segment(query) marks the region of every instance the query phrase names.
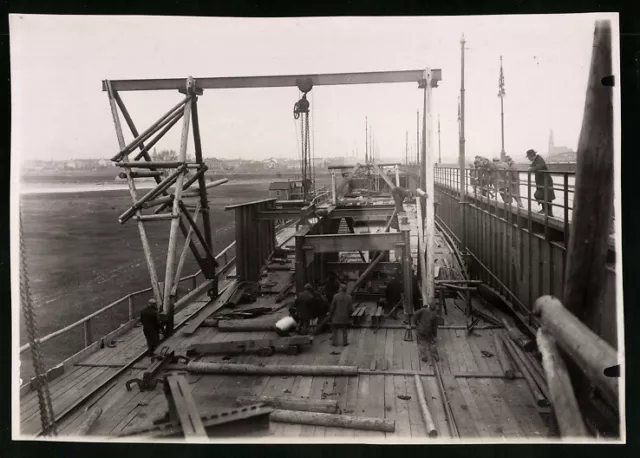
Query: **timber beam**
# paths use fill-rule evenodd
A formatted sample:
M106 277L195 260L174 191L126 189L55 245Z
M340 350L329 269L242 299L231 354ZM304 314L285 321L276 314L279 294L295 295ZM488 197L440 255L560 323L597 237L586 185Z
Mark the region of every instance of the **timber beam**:
M403 246L405 241L404 234L397 232L392 233L372 233L350 234L308 235L304 237L304 242L303 249L319 253L330 252L353 251L385 251L394 250Z
M423 83L425 70L392 71L330 74L298 75L254 76L194 78L195 89L220 89L286 87L297 87L299 83L309 79L313 86L333 85L392 83ZM174 90L178 91L184 89L186 78L173 78L169 79L117 80L109 80L111 88L115 91L168 90ZM432 79L441 80L440 70L432 70ZM103 80L102 87L103 91L107 91L107 83Z

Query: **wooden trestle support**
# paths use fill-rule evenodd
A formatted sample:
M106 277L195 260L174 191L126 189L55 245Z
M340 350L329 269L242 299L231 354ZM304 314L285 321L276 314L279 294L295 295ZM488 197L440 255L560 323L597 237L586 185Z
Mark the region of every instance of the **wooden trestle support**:
M223 184L227 179L206 183L204 175L207 170L203 158L198 118L197 96L202 94L202 90L196 88L195 80L189 76L180 92L187 96L143 132L139 133L117 90L113 88L110 81L104 81L103 85L108 95L120 151L111 160L124 171L119 175L127 180L132 206L120 216L119 221L121 225L132 218L136 220L150 277L153 294L167 318L167 334L172 334L174 309L181 271L188 249L192 253L206 279L211 282L210 295L217 295L217 281L216 270L218 264L213 253L212 235L207 194L207 189ZM164 280L161 284L156 268L145 224L170 220L170 231ZM153 161L148 151L180 120L182 120L181 142L177 160L169 161ZM155 180L157 186L139 198L135 180L149 177ZM193 138L195 149L195 162L187 161L187 148L190 124L193 129ZM135 139L129 143L125 143L123 130L120 122L119 109ZM180 256L176 256L178 233L179 229L186 239L183 252ZM202 230L198 227L197 218L202 213ZM198 200L196 205L184 202L194 198ZM189 190L196 181L198 185L198 190ZM173 171L164 178L162 170ZM193 239L194 234L200 245L199 249ZM153 209L149 214L142 212ZM136 153L132 160L129 155ZM188 212L193 208L193 215Z

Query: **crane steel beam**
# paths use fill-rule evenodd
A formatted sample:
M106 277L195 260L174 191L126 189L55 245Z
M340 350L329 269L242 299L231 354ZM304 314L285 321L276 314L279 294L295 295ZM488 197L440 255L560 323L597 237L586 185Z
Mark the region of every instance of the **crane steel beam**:
M222 89L255 88L297 87L298 83L310 78L314 86L330 85L365 84L390 83L420 83L424 77L424 70L416 70L373 72L302 75L251 76L237 77L216 77L194 78L198 89ZM115 80L110 81L111 87L116 91L170 90L184 90L186 78L172 78L170 79ZM432 70L432 78L440 79L439 74L434 74L440 70ZM103 80L102 88L106 92L106 82Z
M401 247L405 243L404 236L401 232L395 232L391 233L371 233L347 234L309 235L304 237L303 249L317 252L318 253L366 250L373 251L383 251L394 250Z

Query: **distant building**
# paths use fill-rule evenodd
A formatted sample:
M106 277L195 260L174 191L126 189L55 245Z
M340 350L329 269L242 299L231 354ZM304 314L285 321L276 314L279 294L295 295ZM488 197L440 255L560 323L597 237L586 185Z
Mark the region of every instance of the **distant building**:
M556 146L554 142L553 130L550 130L548 145L548 151L547 155L550 160L553 156L558 155L566 156L570 157L574 151L566 146Z
M278 165L278 163L275 159L271 158L262 161L263 164L265 169L275 169Z
M298 199L302 198L302 182L298 180L290 180L288 181L284 181L272 182L269 186L269 197L273 198L277 198L279 200L283 200Z

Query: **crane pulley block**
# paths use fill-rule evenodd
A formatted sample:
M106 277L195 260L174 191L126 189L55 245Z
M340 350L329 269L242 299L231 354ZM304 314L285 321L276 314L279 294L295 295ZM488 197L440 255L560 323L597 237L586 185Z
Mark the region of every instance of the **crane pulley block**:
M310 105L309 102L306 97L305 93L300 100L294 104L294 119L298 119L301 113L309 113L309 109Z

